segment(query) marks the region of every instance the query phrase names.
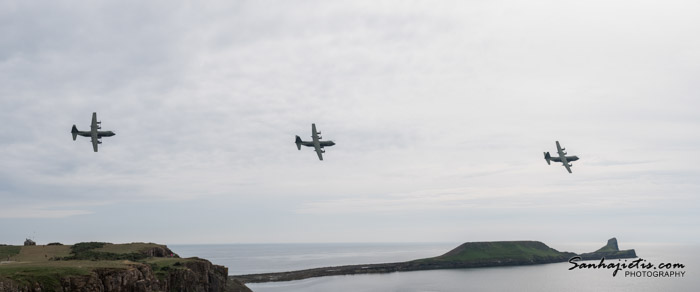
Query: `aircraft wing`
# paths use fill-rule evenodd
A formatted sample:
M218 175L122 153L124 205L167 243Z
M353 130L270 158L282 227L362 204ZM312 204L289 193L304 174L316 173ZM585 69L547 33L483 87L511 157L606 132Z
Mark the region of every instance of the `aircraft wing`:
M93 112L91 124L91 128L94 132L95 131L98 129L98 124L96 116L96 112Z
M320 139L315 124L316 123L312 123L312 142L316 152L320 160L324 160L323 159L322 155L323 151L320 145Z
M99 128L96 116L96 112L93 112L91 124L91 138L94 152L98 152L98 148L99 140L97 133Z
M572 171L569 165L568 161L565 161L567 162L563 162L565 163L563 164L565 168L566 168L569 173L572 173Z
M323 159L322 155L323 151L320 147L316 147L315 145L315 150L317 154L319 159L322 161Z
M320 132L318 132L316 128L315 123L312 123L312 142L316 152L320 160L323 160L322 153L324 153L324 152L321 146L320 141L321 137L319 136Z
M563 151L558 141L556 141L557 151L560 157L561 156L565 156L565 152L564 154Z
M98 146L99 142L95 135L93 135L92 139L91 137L94 152L98 152Z
M317 141L320 140L315 124L312 124L312 137L313 141Z

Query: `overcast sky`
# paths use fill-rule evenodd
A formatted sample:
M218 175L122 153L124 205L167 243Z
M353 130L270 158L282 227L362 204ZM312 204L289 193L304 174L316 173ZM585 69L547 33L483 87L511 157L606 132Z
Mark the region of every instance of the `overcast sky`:
M234 1L177 3L170 1L1 1L0 9L0 243L20 244L27 236L41 243L86 241L184 243L349 242L540 240L544 242L602 242L615 235L624 249L626 242L700 242L700 37L699 1L503 1ZM88 131L92 112L96 112L104 130L116 131L116 136L104 138L98 153L93 153L88 137L71 141L71 125ZM336 142L320 162L311 148L295 149L294 135L308 139L314 122L325 138ZM542 152L556 152L556 139L573 155L579 155L569 175L561 164L546 165Z

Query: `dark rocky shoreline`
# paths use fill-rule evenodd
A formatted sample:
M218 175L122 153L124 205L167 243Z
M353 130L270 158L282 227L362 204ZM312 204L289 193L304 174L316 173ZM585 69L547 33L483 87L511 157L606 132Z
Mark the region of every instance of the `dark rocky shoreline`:
M483 267L510 266L530 265L563 262L568 261L568 258L564 260L559 260L547 259L531 261L501 261L465 262L426 263L413 261L407 262L390 263L328 267L310 269L286 272L242 275L229 276L230 281L232 279L238 280L243 283L256 283L299 280L316 277L344 275L369 274L401 272L443 269L479 268Z

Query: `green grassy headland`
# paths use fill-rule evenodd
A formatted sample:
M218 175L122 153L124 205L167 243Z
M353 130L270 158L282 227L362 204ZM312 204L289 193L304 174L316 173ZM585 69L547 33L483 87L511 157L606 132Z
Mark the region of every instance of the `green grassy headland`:
M16 255L20 252L21 248L20 246L8 246L2 245L4 246L0 246L0 261L4 261L8 259L8 257L11 257Z
M440 256L436 257L419 260L420 261L460 262L472 262L498 260L519 261L526 261L546 259L557 259L567 257L572 255L571 253L561 252L551 248L541 242L535 241L501 241L497 242L472 242L463 244L452 250Z
M71 245L0 246L0 260L6 261L9 255L11 261L0 264L0 279L6 278L22 284L39 283L45 288L56 289L60 287L59 279L69 276L82 275L88 275L93 269L102 268L126 268L137 263L150 264L157 276L165 276L170 269L178 269L183 264L191 259L173 258L156 258L148 257L146 252L151 249L166 246L150 243L113 244L97 242L88 242Z

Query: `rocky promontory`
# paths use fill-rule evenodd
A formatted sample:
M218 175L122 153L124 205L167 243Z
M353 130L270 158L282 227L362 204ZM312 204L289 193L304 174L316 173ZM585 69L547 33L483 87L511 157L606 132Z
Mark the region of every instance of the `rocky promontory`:
M619 250L618 243L616 238L610 238L605 246L593 252L589 253L584 253L579 255L582 260L598 260L602 258L610 259L627 258L635 258L636 254L634 249L626 250Z
M112 244L97 242L88 242L67 246L60 245L12 246L0 246L0 254L3 260L0 266L0 292L31 291L123 291L137 292L158 291L193 291L198 292L239 291L246 292L250 290L241 283L228 279L228 269L199 258L181 258L165 246L151 243Z
M570 252L560 252L539 241L499 241L497 242L471 242L465 243L440 256L404 262L327 267L286 272L230 276L231 279L239 280L243 283L254 283L298 280L315 277L342 275L384 273L425 270L471 268L503 266L515 266L565 262L578 254ZM620 251L617 247L617 240L614 238L609 240L607 245L597 251L580 255L585 260L584 255L591 259L596 259L595 256L601 255L609 259L618 258L631 258L636 257L634 250ZM614 241L614 246L610 243Z

